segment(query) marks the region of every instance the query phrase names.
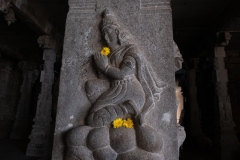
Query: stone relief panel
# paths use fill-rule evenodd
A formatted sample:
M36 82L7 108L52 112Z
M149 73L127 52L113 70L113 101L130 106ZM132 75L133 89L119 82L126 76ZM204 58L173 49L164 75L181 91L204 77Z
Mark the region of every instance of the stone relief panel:
M176 106L174 72L175 71L172 33L171 14L170 10L158 6L164 6L157 0L148 1L132 0L103 0L99 1L93 0L69 0L69 12L67 17L63 53L60 85L57 114L55 131L54 136L53 160L73 159L108 159L125 159L129 156L136 160L140 154L147 159L154 159L155 155L159 159L176 160L178 152L177 147L177 141ZM158 137L159 145L149 139L150 144L147 143L148 137ZM150 8L148 9L140 8L141 3ZM169 0L159 0L167 3L163 5L169 5ZM107 8L111 8L112 12L103 10ZM156 3L158 7L154 7ZM139 139L143 136L143 140Z
M160 132L145 121L145 118L151 110L155 107L155 103L159 101L162 92L168 84L162 82L159 84L154 78L154 73L145 58L145 54L138 46L129 32L124 28L111 10L107 9L103 12L101 25L100 23L102 36L107 46L93 55L93 60L97 75L95 79L91 79L86 82L85 87L86 94L91 104L90 110L86 117L87 121L86 125L80 126L75 128L66 135L67 151L66 160L78 159L87 160L91 159L93 160L106 159L113 160L140 159L163 160L162 150L164 143Z

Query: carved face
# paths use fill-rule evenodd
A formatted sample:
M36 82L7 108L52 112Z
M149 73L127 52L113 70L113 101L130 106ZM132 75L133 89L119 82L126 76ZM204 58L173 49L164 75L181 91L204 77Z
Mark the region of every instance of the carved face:
M104 33L104 37L106 41L110 47L114 45L117 45L118 43L118 36L116 31L118 31L112 28L108 27L103 31Z

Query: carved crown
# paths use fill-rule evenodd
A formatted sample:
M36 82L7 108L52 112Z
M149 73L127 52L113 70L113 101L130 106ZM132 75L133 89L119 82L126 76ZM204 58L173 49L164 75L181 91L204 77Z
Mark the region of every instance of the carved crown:
M118 28L120 27L117 21L113 12L108 9L105 9L104 13L103 11L102 27L102 32L105 28L109 27L110 28Z

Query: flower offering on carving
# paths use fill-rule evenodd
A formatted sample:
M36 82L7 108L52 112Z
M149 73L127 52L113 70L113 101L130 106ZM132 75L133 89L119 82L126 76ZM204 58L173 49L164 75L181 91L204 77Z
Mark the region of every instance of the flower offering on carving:
M103 47L101 51L101 54L105 55L103 56L108 56L110 53L110 48L108 47Z
M112 124L113 124L113 128L119 128L123 126L123 120L121 118L117 118L119 119L114 120Z
M123 126L126 128L133 128L134 124L132 120L129 118L127 120L123 120Z
M122 127L129 128L133 128L134 124L132 120L133 119L128 118L127 120L123 120L122 118L116 118L118 119L114 120L112 124L113 124L113 128L118 128Z

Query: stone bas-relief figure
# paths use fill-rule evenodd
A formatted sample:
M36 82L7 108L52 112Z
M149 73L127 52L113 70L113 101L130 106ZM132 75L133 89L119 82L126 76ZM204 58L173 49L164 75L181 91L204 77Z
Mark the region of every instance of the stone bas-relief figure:
M87 126L81 126L74 129L67 135L66 141L68 148L66 159L71 160L137 160L141 159L150 160L163 160L164 158L161 152L164 144L162 139L161 132L157 131L153 127L146 123L145 118L151 110L155 107L155 103L160 100L160 95L164 87L159 87L154 78L153 73L144 57L143 53L133 41L130 34L120 26L112 12L105 10L104 12L101 26L103 35L107 43L111 50L109 57L105 56L100 53L94 54L94 61L97 69L100 73L100 77L105 77L105 79L96 79L87 81L86 86L86 91L89 101L93 104L87 118ZM112 123L116 118L121 118L125 119L129 118L133 120L134 128L113 128Z

